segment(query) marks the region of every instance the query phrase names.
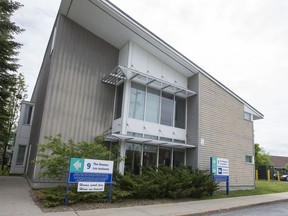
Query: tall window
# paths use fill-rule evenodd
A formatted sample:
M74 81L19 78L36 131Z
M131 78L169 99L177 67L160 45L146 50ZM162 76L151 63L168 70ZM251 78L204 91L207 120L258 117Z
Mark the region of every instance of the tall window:
M147 90L147 95L146 112L146 119L144 120L151 122L158 123L159 121L160 103L160 91L158 90L153 89L148 87Z
M23 165L25 157L26 145L19 145L18 152L17 156L16 165Z
M174 95L169 93L164 92L132 82L131 85L130 101L129 110L129 117L132 118L165 125L185 129L186 117L186 99ZM123 89L122 92L123 95Z
M117 86L116 91L116 97L115 108L115 112L114 119L115 119L121 118L122 107L123 97L123 92L124 84L122 83L121 85Z
M126 143L126 153L125 166L125 170L128 171L129 171L135 174L140 174L141 160L142 145L140 144L138 144Z
M160 123L164 125L173 126L173 121L174 103L174 96L170 94L163 92L162 91L161 108L161 121Z
M171 149L167 148L160 148L159 151L159 166L167 166L169 167L171 163Z
M23 124L31 124L32 117L33 107L34 106L26 105L25 108L24 115Z
M185 129L185 125L186 109L186 99L182 98L176 96L175 99L175 127L181 128Z
M131 85L130 102L129 113L129 117L136 119L143 120L144 120L145 99L145 97L146 90L145 86L135 83L132 82Z
M160 147L158 152L158 146L145 144L130 143L126 143L125 171L133 172L135 174L141 174L141 165L144 167L156 167L164 166L171 167L172 165L175 167L180 166L185 164L185 150L181 149L174 149L167 147ZM172 150L173 152L173 163L172 160Z
M173 153L173 167L175 167L180 166L186 164L184 163L185 159L185 151L177 150L176 149Z
M143 166L145 166L156 167L157 165L157 146L148 145L144 145L143 152Z

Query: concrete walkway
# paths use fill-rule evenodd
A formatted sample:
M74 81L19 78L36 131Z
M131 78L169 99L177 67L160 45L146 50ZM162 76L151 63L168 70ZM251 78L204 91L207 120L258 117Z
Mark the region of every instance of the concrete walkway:
M268 203L288 200L288 192L284 193L251 196L232 198L217 199L211 200L193 201L177 203L142 206L118 208L87 210L74 212L74 211L65 212L43 213L33 201L29 193L30 188L25 178L21 177L0 177L0 216L37 216L35 215L44 216L117 216L151 216L194 215L204 215L213 212L217 212L223 210L235 209L240 208Z

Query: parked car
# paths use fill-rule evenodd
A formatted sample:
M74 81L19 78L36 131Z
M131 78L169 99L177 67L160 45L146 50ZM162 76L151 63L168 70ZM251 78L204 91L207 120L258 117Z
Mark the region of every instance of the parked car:
M288 175L287 174L285 175L281 175L280 180L283 181L288 181Z

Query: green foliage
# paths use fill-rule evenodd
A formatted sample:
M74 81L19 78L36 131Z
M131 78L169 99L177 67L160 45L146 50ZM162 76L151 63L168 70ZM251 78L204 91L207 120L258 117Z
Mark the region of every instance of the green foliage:
M0 172L0 176L9 176L10 174L10 168L8 166L4 166L4 167L3 171L1 168Z
M15 108L14 104L15 94L17 97L19 76L17 77L16 73L19 66L17 63L18 59L16 57L21 46L21 44L14 41L14 35L22 32L24 30L19 27L13 22L11 22L11 17L15 11L19 9L22 5L18 2L7 0L1 0L0 3L0 65L0 149L2 156L2 169L3 171L6 160L6 153L9 143L13 137L13 128L14 124L15 114L18 110L17 109L15 113Z
M36 192L39 199L44 206L49 208L57 206L62 205L64 204L66 192L66 188L64 186L60 186L56 188L48 188L37 190ZM103 192L91 192L79 193L78 194L76 185L71 185L69 191L69 204L80 203L80 202L91 203L95 202L100 203L106 203L108 200L108 186L105 187L105 191ZM116 187L114 189L113 187L113 192L111 198L111 202L120 201L129 196L131 194Z
M263 149L265 148L261 148L259 144L255 144L254 146L255 150L255 167L258 168L260 166L271 166L273 165L270 159L269 153L268 153Z
M84 158L106 160L116 160L116 156L110 151L107 148L104 144L104 139L101 137L97 137L94 141L90 142L84 142L75 143L72 139L65 143L60 134L55 137L50 136L46 137L47 143L45 144L41 144L39 151L38 158L35 162L42 168L42 172L40 173L39 177L47 177L53 179L62 179L67 178L68 171L69 167L69 162L70 158Z
M218 185L212 179L210 173L206 171L196 170L189 167L184 166L175 168L173 170L167 167L161 167L156 170L152 168L144 168L141 175L138 176L131 173L127 173L118 180L119 187L123 190L127 191L135 198L147 198L151 199L160 198L170 198L174 199L183 198L198 198L209 195L218 189Z
M288 169L288 162L285 166L286 169Z
M213 181L209 172L205 171L191 169L191 167L186 167L178 167L173 170L167 167L162 167L158 169L148 168L144 168L141 175L137 175L130 173L126 173L123 177L116 170L113 175L113 186L111 202L118 202L127 199L155 199L168 198L172 199L193 198L200 198L209 196L218 189L218 184ZM108 187L107 185L104 192L93 192L77 193L76 185L71 185L69 192L69 204L84 202L107 202L108 196ZM60 187L56 188L48 188L40 190L37 192L40 199L44 206L48 207L52 207L60 205L63 205L65 197L65 187Z

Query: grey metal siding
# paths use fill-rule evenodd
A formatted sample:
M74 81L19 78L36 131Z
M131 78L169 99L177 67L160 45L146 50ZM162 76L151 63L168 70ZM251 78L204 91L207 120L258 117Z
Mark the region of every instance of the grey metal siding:
M61 133L64 140L72 139L76 141L88 141L94 139L96 135L101 135L110 131L112 122L112 117L115 87L111 86L102 83L102 78L116 67L118 63L119 50L72 21L65 17L60 15L54 50L53 52L47 91L45 99L45 103L38 143L44 143L44 136L54 136Z
M209 158L212 156L220 157L229 159L230 167L230 185L236 187L250 188L254 186L254 165L245 163L245 155L253 155L254 151L253 134L253 122L244 120L244 105L239 101L208 78L201 74L200 77L200 90L201 94L200 101L200 138L204 138L204 146L200 145L198 149L199 161L199 169L209 169Z
M196 146L196 148L186 150L186 161L187 165L191 165L192 167L197 168L198 166L198 154L199 132L199 96L200 98L199 91L199 74L196 74L188 79L188 89L195 91L197 94L193 96L188 98L187 103L187 143L192 144Z
M35 103L35 106L33 120L31 127L30 139L29 140L30 150L30 154L28 160L28 162L26 166L28 166L27 171L27 175L29 178L33 178L34 174L35 165L32 161L36 159L38 147L38 143L41 125L47 90L47 86L50 72L51 58L50 54L52 39L50 36L50 39L48 43L42 64L38 77L34 90L31 100L31 102Z

